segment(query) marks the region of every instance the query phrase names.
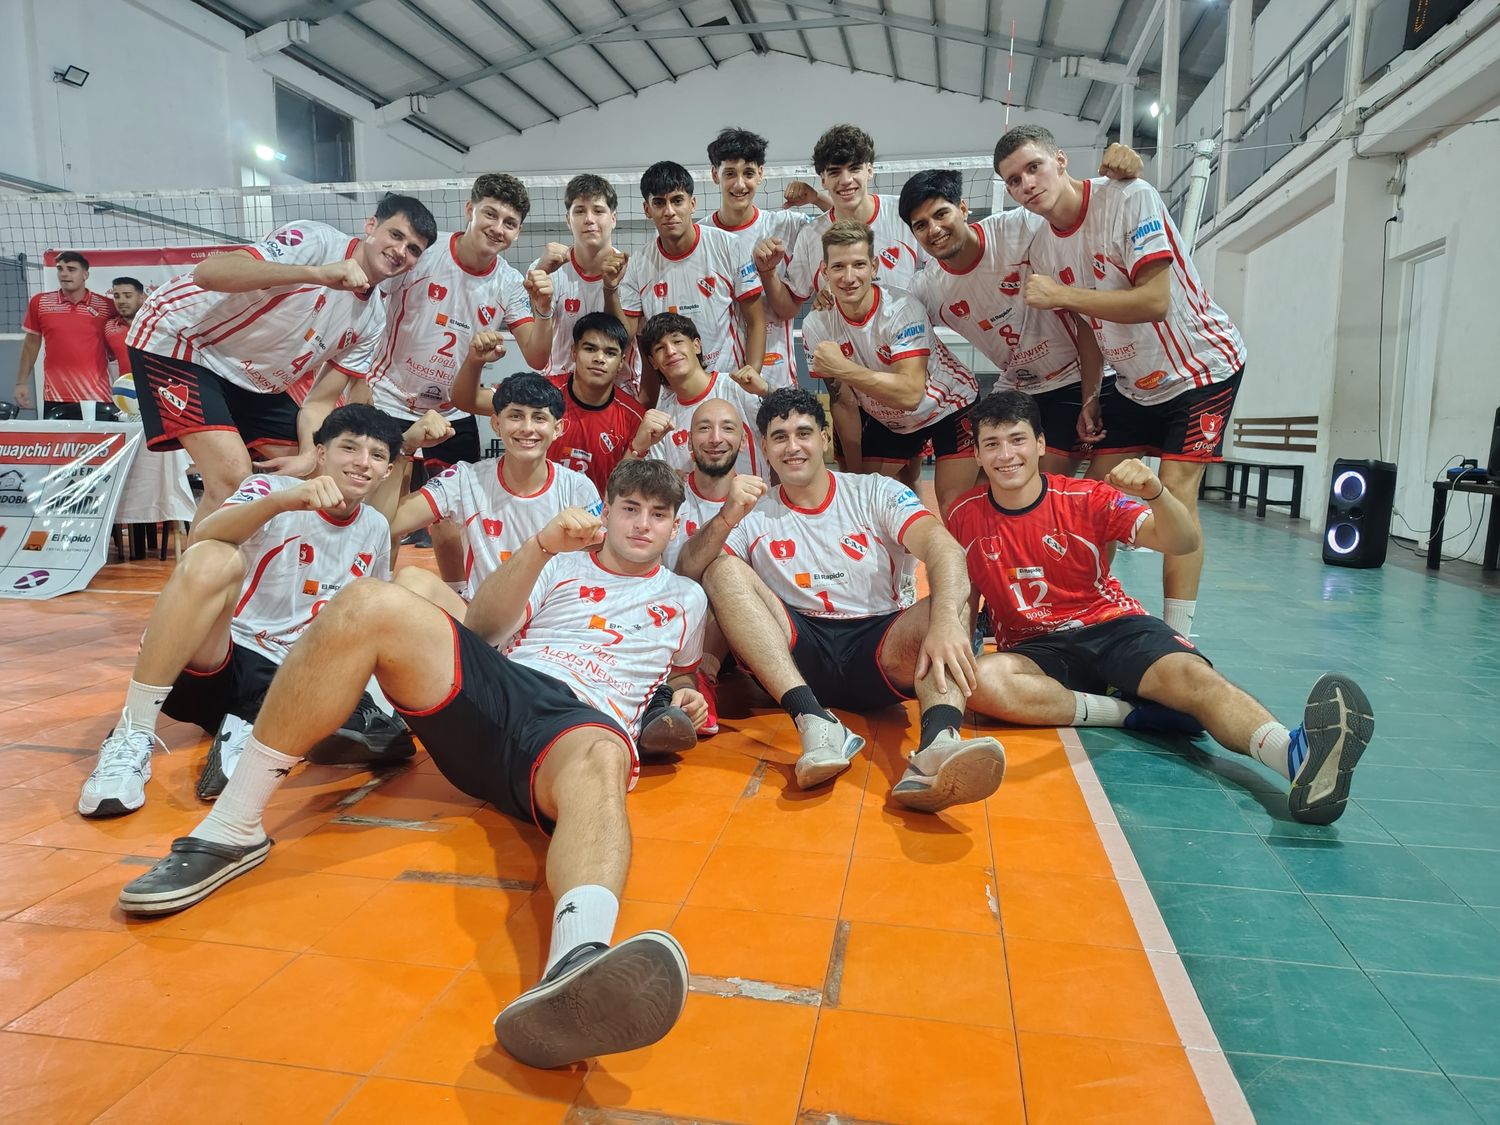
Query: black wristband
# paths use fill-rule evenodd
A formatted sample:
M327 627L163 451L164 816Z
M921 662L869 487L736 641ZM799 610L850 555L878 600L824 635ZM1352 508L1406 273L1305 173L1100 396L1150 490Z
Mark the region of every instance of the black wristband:
M1148 498L1144 498L1147 503L1152 503L1158 499L1164 494L1166 490L1163 484L1155 496Z

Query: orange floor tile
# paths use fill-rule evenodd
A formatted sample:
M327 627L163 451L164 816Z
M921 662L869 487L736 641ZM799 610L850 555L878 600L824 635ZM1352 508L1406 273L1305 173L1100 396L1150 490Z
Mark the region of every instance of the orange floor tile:
M117 821L85 822L73 810L77 789L118 709L134 646L167 563L110 565L89 593L43 604L8 602L0 659L0 961L0 1099L6 1121L168 1122L206 1119L286 1122L955 1122L1204 1121L1210 1114L1062 745L1053 731L1001 731L1011 761L1005 786L987 804L924 817L889 804L886 795L915 730L914 714L894 710L852 720L871 746L831 789L804 795L791 782L792 724L743 679L726 680L720 698L722 733L679 762L648 765L628 804L636 841L619 930L661 927L674 931L688 952L694 986L681 1024L657 1047L548 1073L524 1068L493 1044L493 1014L540 971L550 922L542 836L456 794L424 758L377 781L361 770L303 767L281 789L266 819L277 844L266 864L181 916L129 922L113 906L118 889L202 815L192 787L208 747L201 731L166 723L145 810Z

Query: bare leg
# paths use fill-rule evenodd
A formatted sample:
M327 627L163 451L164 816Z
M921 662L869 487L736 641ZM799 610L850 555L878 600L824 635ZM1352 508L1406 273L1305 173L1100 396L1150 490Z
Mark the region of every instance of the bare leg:
M806 684L790 653L792 633L784 607L749 565L736 558L725 557L715 561L704 575L704 585L724 636L739 658L773 698L778 699L794 688Z
M832 427L838 438L838 447L841 453L840 466L843 471L854 473L869 471L864 465L862 453L862 416L852 392L835 383L829 389L831 403Z
M1199 547L1189 554L1164 556L1163 565L1163 590L1165 598L1190 601L1197 599L1203 563L1204 553L1201 541ZM1205 463L1163 459L1158 474L1163 484L1189 511L1197 528L1201 531L1198 507L1198 490L1205 468Z
M1065 455L1048 451L1042 455L1040 462L1040 468L1043 472L1061 476L1072 477L1078 468L1078 461Z
M1102 453L1094 455L1085 474L1085 479L1104 480L1115 467L1124 461L1137 455L1125 452L1120 453Z
M204 491L194 518L195 525L205 516L217 510L252 471L250 455L238 433L233 433L221 430L211 430L183 435L181 441L204 485Z
M538 768L533 789L538 808L557 823L547 854L547 884L555 899L581 885L603 886L617 898L622 892L630 862L631 834L624 803L630 760L628 747L617 737L602 734L596 727L572 731L556 743Z
M1073 691L1046 674L1030 658L1012 653L992 653L978 659L979 681L975 692L969 699L969 705L977 712L1010 722L1040 726L1066 726L1072 723L1075 712L1075 696Z
M1221 745L1234 752L1248 755L1251 736L1266 723L1275 721L1273 716L1255 699L1221 675L1202 659L1187 653L1164 655L1149 668L1138 686L1137 695L1193 715Z
M154 605L132 676L139 684L171 685L186 667L202 670L218 667L231 647L229 625L244 576L244 559L238 550L226 543L205 540L188 547Z
M979 475L979 466L971 456L940 458L936 464L934 479L934 490L940 517L945 519L948 512L959 497L974 487Z
M406 566L395 574L395 585L412 592L437 606L459 621L463 621L467 606L462 597L443 581L429 571L419 566Z
M458 526L450 520L442 520L432 525L430 531L435 557L442 580L446 583L463 581L464 577L464 542L462 533Z

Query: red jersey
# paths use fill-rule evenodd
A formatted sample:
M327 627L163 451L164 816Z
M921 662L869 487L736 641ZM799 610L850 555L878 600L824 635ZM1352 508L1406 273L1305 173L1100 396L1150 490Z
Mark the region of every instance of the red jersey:
M115 363L119 375L131 374L131 367L126 344L126 339L132 323L116 315L105 324L104 333L105 341L109 356Z
M565 404L562 429L548 451L548 459L586 476L593 482L601 497L605 495L608 476L628 454L630 445L644 419L644 410L639 403L617 387L613 389L609 400L602 406L589 405L576 398L571 387L571 372L549 376L549 381L563 393Z
M986 598L1000 648L1010 647L1023 640L1057 631L1095 625L1121 616L1146 614L1141 604L1127 594L1109 570L1105 549L1110 540L1131 544L1150 507L1102 482L1042 474L1043 490L1038 499L1024 510L1001 509L984 484L961 497L949 514L947 528L965 550L971 582Z
M43 400L57 402L111 402L112 395L104 333L106 323L115 316L114 302L100 294L86 290L76 303L57 290L33 294L28 304L22 327L25 332L41 336L43 341Z

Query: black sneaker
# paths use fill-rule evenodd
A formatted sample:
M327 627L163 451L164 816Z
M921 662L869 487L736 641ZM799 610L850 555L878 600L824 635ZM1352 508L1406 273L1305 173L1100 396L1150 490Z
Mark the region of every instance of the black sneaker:
M689 987L686 955L671 934L648 930L611 947L589 942L572 949L538 984L510 1003L493 1021L497 1040L509 1054L526 1065L539 1068L561 1067L593 1057L642 1048L663 1039L680 1017Z
M429 529L423 528L408 534L402 541L402 545L420 548L432 548L432 542Z
M339 730L316 744L306 756L310 763L322 765L384 765L403 761L412 757L416 748L412 735L402 720L385 712L367 694L362 697L356 710Z
M207 897L224 883L256 867L266 859L273 841L267 838L252 846L226 845L190 836L174 840L169 854L154 865L149 871L126 884L119 896L120 909L129 915L146 916L173 913L189 907Z
M643 715L641 729L637 744L640 753L654 756L680 753L695 748L698 740L694 724L683 710L671 704L673 692L663 685L656 689Z

